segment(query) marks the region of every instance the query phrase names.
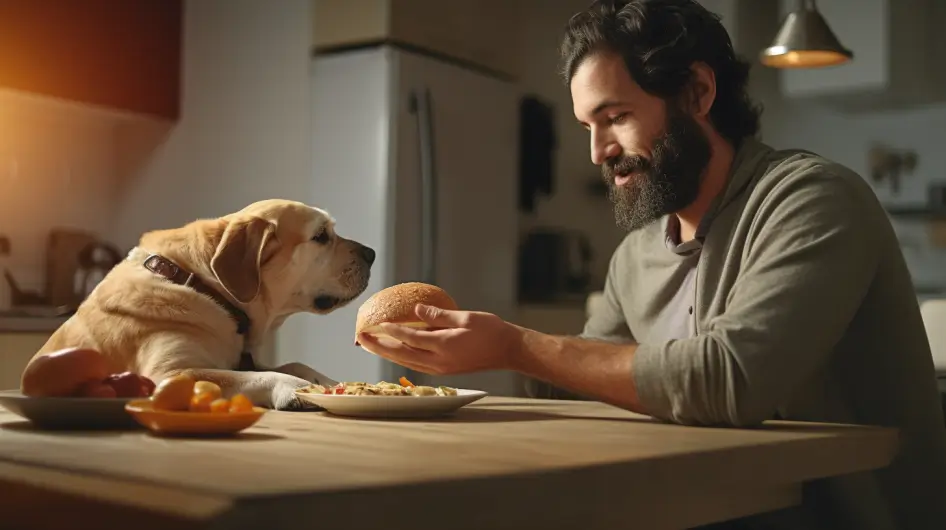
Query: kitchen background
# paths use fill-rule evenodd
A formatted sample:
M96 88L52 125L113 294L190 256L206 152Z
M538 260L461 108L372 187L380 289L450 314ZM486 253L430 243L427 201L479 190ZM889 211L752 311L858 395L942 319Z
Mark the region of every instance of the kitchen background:
M512 187L530 191L516 196L520 247L512 249L519 270L496 269L519 290L510 320L554 333L574 333L582 329L587 295L601 287L609 257L622 235L614 226L610 205L600 191L600 172L590 163L587 133L574 123L569 94L557 77L557 46L563 24L588 0L485 0L461 2L426 0L166 0L158 3L141 0L6 2L0 9L0 169L0 258L19 292L0 291L0 388L15 385L21 365L63 319L52 305L76 303L118 256L123 256L143 231L180 225L196 218L222 215L261 198L286 197L317 203L327 193L326 168L313 154L313 137L320 134L313 53L382 40L410 43L506 80L524 102L514 120L528 140L511 148L530 164ZM934 57L946 50L941 28L946 19L946 2L931 0L822 0L816 4L843 45L855 52L852 63L826 69L795 71L770 69L758 64L758 53L772 42L782 18L797 2L772 0L704 0L704 5L721 15L739 53L753 60L752 95L764 104L762 139L777 147L804 147L846 164L868 179L890 210L921 299L946 292L946 223L938 219L930 190L946 181L946 71ZM353 377L354 366L337 360L340 354L320 350L308 315L290 318L266 354L274 362L300 360L334 368L336 378ZM332 326L347 327L347 312L329 317ZM354 141L349 156L358 157L363 146ZM90 253L88 237L103 244ZM466 148L476 154L476 140Z

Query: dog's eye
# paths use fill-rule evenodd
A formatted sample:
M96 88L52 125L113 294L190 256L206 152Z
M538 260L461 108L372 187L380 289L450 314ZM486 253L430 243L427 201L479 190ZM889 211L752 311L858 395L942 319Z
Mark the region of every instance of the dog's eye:
M330 236L326 230L322 229L313 236L312 241L322 244L328 243L330 240Z

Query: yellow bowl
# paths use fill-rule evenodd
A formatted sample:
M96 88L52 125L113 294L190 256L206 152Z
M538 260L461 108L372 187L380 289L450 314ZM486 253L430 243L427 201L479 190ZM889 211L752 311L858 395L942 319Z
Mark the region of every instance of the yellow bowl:
M256 407L251 412L225 413L177 411L163 411L154 409L149 399L139 399L128 402L125 406L125 410L133 416L136 421L152 431L163 434L204 435L223 435L234 434L246 429L255 424L268 409Z

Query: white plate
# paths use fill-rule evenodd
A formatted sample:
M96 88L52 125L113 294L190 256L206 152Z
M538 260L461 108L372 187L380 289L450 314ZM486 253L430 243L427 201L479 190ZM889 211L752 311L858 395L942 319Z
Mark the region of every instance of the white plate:
M37 427L47 429L90 429L141 428L124 408L125 404L135 398L34 397L24 396L19 390L0 391L0 406L30 421Z
M463 407L488 395L485 391L458 389L456 396L388 396L324 394L296 392L297 396L304 401L323 408L331 414L343 416L374 418L428 418L450 414Z

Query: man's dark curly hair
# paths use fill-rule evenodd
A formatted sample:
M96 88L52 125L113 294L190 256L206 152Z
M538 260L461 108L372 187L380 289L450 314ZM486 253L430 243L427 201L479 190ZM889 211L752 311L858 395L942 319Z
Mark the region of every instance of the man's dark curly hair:
M562 73L567 86L584 58L597 51L609 51L622 56L632 78L648 93L670 102L679 97L691 79L691 64L702 62L715 71L716 91L715 100L709 114L712 124L721 135L737 146L743 138L758 134L761 109L748 96L747 87L750 64L736 56L729 36L718 16L693 0L596 0L585 10L573 16L568 22L561 45Z

